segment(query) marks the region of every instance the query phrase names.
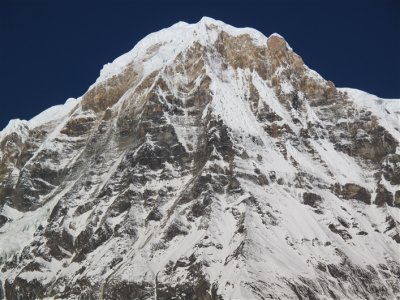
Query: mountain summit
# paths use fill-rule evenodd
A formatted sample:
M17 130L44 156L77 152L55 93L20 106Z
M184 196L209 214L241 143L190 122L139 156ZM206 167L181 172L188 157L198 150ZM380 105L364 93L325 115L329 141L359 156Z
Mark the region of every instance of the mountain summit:
M71 299L396 299L400 294L400 101L384 100L357 90L337 88L308 67L281 36L274 34L268 37L253 29L233 27L209 18L204 18L197 24L178 23L146 37L131 50L103 68L99 77L83 96L47 110L29 121L13 120L0 134L0 298L29 299L49 297Z

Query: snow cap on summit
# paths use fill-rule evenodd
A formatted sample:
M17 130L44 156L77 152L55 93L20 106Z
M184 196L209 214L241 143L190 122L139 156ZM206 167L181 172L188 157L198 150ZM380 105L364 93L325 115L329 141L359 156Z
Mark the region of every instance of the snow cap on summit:
M106 80L111 77L121 72L129 64L146 55L147 50L152 46L159 45L156 57L152 57L152 64L146 72L151 72L165 64L165 62L176 56L180 51L193 44L194 41L197 41L204 45L214 43L217 37L219 32L223 31L232 36L237 36L246 34L250 35L256 44L262 46L266 45L268 38L262 33L255 29L246 27L244 28L237 28L215 19L204 16L196 24L191 24L181 21L169 27L148 35L138 42L133 49L117 58L112 62L104 65L97 80L89 89L95 85ZM275 33L271 36L281 36Z

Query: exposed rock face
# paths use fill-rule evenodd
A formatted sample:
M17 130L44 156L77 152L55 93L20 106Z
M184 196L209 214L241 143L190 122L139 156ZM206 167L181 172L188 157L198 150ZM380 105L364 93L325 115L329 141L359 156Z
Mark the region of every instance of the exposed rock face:
M399 185L400 183L400 155L398 154L391 154L393 155L388 155L383 164L383 175L386 180L390 182L391 185Z
M322 200L321 196L313 193L304 193L303 196L303 203L310 206L315 208L319 207Z
M360 186L356 184L348 183L347 183L343 186L341 186L337 184L335 185L334 190L335 190L337 195L341 196L345 199L353 199L361 201L367 204L371 204L371 195L365 188Z
M51 297L73 299L394 299L400 296L400 153L399 102L380 99L357 90L339 89L308 68L282 37L275 34L267 38L253 29L237 29L217 21L205 18L193 25L182 23L148 36L131 51L104 67L99 78L83 97L51 110L30 121L14 121L0 133L0 298L15 299Z
M397 192L396 190L394 202L394 206L399 207L400 209L400 190L398 190Z
M379 206L384 206L382 205L386 204L390 206L393 206L393 200L394 202L393 194L386 189L383 185L378 185L376 192L375 204Z

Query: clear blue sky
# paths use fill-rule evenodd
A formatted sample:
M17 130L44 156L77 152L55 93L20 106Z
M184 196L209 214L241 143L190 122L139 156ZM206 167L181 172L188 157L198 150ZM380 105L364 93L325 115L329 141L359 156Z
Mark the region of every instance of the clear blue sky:
M152 32L171 25L181 20L191 23L196 22L203 16L209 16L239 27L253 27L267 35L277 32L284 36L294 50L302 56L307 65L319 72L325 78L333 81L337 86L358 88L386 98L400 98L400 1L396 0L346 0L307 0L303 1L275 0L247 0L241 1L229 0L175 1L171 0L159 1L152 0L128 1L117 0L111 1L72 0L68 1L30 0L0 0L0 88L1 92L0 129L4 127L12 117L29 119L50 106L62 103L68 98L81 96L96 79L103 64L130 50L142 38Z

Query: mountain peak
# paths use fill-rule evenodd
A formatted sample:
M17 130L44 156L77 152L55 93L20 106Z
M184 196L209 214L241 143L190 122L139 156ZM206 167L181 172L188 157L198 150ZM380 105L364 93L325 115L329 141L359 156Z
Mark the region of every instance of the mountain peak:
M300 57L292 50L283 37L278 34L273 34L268 38L257 30L250 28L236 28L219 21L204 16L198 23L190 24L180 22L170 27L151 34L142 39L132 50L116 59L111 63L104 66L99 77L83 98L83 107L96 107L103 110L118 100L122 92L120 84L113 100L103 93L99 100L93 101L99 98L99 93L94 91L113 88L116 84L115 80L126 82L128 87L133 82L138 82L153 74L181 64L185 64L184 57L189 55L205 64L202 72L210 76L223 76L225 67L239 68L245 70L255 71L261 78L271 80L272 85L279 84L281 92L288 94L308 78L313 82L313 88L309 88L308 83L303 85L302 92L310 98L318 98L321 93L333 93L333 84L325 80L306 66ZM294 71L298 75L295 77L291 76ZM100 102L99 106L94 102Z
M148 50L157 45L161 45L163 51L157 54L166 56L159 65L162 65L168 57L174 57L182 50L190 45L195 41L205 44L213 43L221 31L233 36L243 35L247 35L251 36L255 43L261 46L266 45L267 37L257 30L250 28L237 28L220 21L207 17L203 17L198 23L190 24L183 22L179 22L169 27L148 35L138 42L136 46L130 51L117 58L111 63L106 64L101 71L100 76L95 82L98 83L103 81L121 71L130 63L134 62L136 58L142 57Z
M281 36L273 34L268 38L254 29L238 28L207 18L195 24L179 23L145 37L130 51L104 67L99 78L79 100L70 99L64 106L51 108L29 121L13 121L0 136L0 298L19 299L43 298L92 299L298 299L395 299L400 297L400 150L399 105L356 90L340 89L307 67Z
M198 23L198 24L215 25L226 25L225 23L219 20L214 19L210 17L204 16L203 16Z

